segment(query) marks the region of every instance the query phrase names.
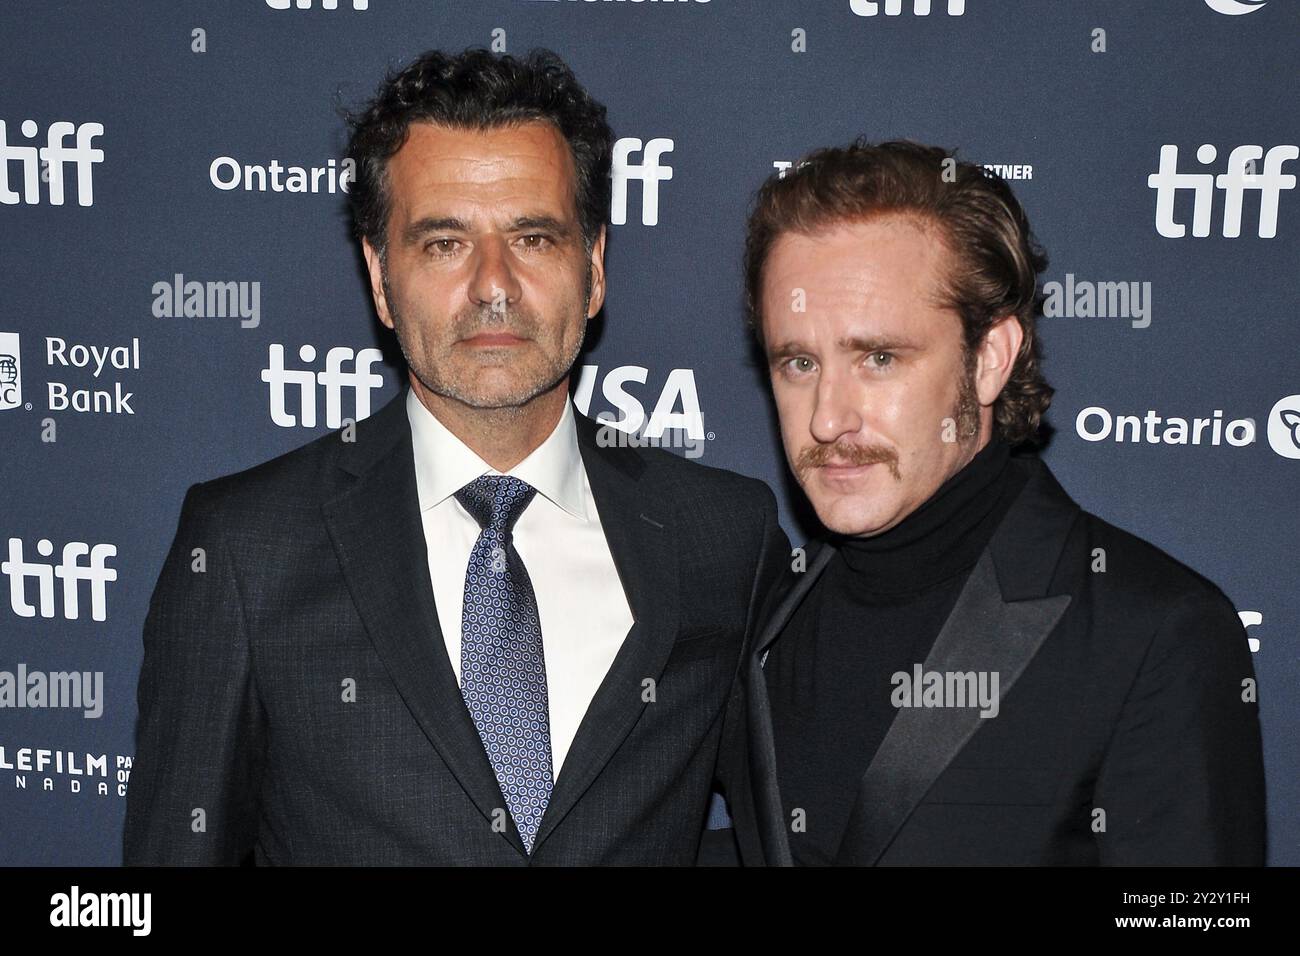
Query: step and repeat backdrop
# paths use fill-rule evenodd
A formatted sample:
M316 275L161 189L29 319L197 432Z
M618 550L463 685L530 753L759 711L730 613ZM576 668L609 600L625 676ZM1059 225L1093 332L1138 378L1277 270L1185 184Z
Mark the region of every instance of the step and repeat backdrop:
M814 531L785 470L766 385L743 328L740 261L745 211L758 184L817 146L904 137L952 148L1011 182L1050 258L1042 332L1054 397L1046 459L1080 505L1150 540L1219 584L1240 612L1258 673L1267 771L1271 864L1300 865L1300 344L1296 286L1300 257L1300 5L1280 0L5 0L0 9L0 865L117 865L133 750L142 621L188 485L257 464L383 406L406 375L396 343L376 317L345 202L352 171L339 106L360 106L386 72L427 49L556 50L607 109L618 140L607 256L609 295L575 371L575 402L589 414L629 415L645 431L711 464L758 476L777 490L785 528L797 545Z

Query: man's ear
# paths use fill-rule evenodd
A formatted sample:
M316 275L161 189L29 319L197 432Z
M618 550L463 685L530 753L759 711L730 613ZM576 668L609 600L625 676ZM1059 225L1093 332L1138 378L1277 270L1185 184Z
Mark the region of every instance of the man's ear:
M1016 315L1007 315L996 320L986 334L978 350L978 362L976 372L976 390L981 406L993 406L1010 376L1024 337L1024 331Z
M371 245L368 239L362 237L362 249L369 275L372 294L375 304L377 313L382 323L389 329L393 329L394 325L390 315L383 286L383 276L382 269L378 254Z
M590 265L592 279L590 299L587 310L589 319L599 313L604 301L606 288L604 264L604 254L606 235L606 227L603 223L598 235L592 246Z

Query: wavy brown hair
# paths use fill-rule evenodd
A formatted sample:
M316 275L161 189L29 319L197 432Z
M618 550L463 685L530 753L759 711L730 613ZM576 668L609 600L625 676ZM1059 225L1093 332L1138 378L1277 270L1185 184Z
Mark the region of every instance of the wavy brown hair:
M385 262L387 250L387 224L391 203L388 163L406 142L412 122L430 123L456 129L487 130L536 121L550 122L564 137L575 161L577 212L587 253L609 217L611 198L610 174L614 136L606 118L606 108L588 94L562 59L549 49L533 49L520 58L475 47L454 54L435 49L426 51L400 70L390 70L373 98L358 111L338 107L351 132L346 154L356 161L356 178L348 193L356 239L366 238Z
M749 216L744 256L747 320L760 345L764 347L760 310L763 267L774 242L784 233L814 234L840 223L862 221L882 214L904 214L936 227L949 252L950 265L937 293L940 306L954 310L961 317L968 360L996 319L1014 314L1025 333L1009 379L994 405L995 432L1012 445L1036 444L1054 389L1043 379L1036 323L1044 300L1037 281L1047 265L1047 257L1032 235L1025 212L1004 180L972 163L955 159L955 152L902 139L874 144L859 138L847 146L817 149L783 176L773 175L758 191Z

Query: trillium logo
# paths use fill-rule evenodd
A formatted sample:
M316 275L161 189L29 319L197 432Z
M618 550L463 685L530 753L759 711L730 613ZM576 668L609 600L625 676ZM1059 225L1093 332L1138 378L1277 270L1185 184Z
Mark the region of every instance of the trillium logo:
M1206 4L1214 11L1225 15L1236 16L1250 13L1262 8L1268 0L1258 0L1258 2L1247 2L1247 0L1205 0Z
M1292 395L1281 399L1276 403L1270 413L1267 428L1267 434L1269 442L1275 452L1284 457L1300 460L1300 395Z

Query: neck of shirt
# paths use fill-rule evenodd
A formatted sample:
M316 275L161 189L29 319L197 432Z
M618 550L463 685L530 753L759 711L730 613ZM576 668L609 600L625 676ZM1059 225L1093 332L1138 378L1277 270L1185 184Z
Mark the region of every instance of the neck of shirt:
M860 595L900 596L922 592L972 568L1021 484L1014 468L1009 467L1010 451L1005 441L995 437L966 464L942 484L931 497L892 529L872 537L835 537L849 586Z

